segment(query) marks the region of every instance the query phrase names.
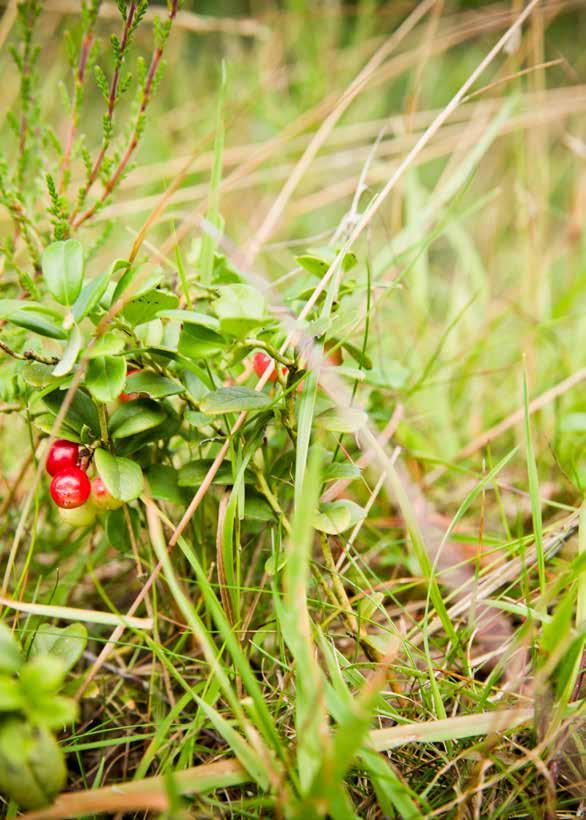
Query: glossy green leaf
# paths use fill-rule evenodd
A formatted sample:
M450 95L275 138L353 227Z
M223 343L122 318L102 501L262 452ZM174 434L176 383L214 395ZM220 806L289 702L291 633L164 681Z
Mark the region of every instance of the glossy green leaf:
M146 399L136 399L117 408L110 418L109 427L113 439L119 439L138 434L159 426L167 417L165 410L156 402Z
M188 410L185 414L185 420L192 426L198 428L209 426L211 422L209 416L206 416L206 414L193 410Z
M243 284L222 285L218 289L219 297L214 304L215 311L220 320L220 331L239 337L243 337L253 329L258 327L264 323L265 307L265 299L261 292L252 286Z
M126 361L121 357L104 356L90 360L85 379L86 386L97 401L104 402L112 401L118 397L124 388L126 376Z
M26 363L22 369L21 373L24 380L28 385L38 388L43 388L56 383L60 380L52 374L52 366L37 362L32 361Z
M324 275L335 260L337 255L337 251L329 249L323 253L325 258L314 254L306 254L296 257L296 262L307 271L320 278ZM342 268L344 272L351 270L357 263L357 258L354 253L350 252L345 254L342 263Z
M208 472L213 462L213 459L200 459L188 463L179 470L178 485L182 487L197 487L201 484ZM232 467L229 462L223 462L219 469L214 476L213 483L223 485L232 485L234 481L234 477Z
M205 327L218 331L220 326L218 319L213 316L196 312L197 311L174 309L176 310L164 310L159 313L159 317L163 319L166 318L181 322L183 324Z
M67 334L62 325L62 316L56 311L45 307L38 303L30 301L6 299L8 300L0 300L0 319L4 320L24 329L29 330L45 337L62 340L67 338Z
M84 259L83 248L80 242L74 239L63 241L58 241L51 244L44 250L41 260L42 269L47 287L58 303L68 306L73 305L80 293L83 284L84 268Z
M125 337L118 331L114 330L106 333L99 338L97 340L89 353L89 359L105 356L113 356L122 352L125 346Z
M217 332L207 327L191 325L188 325L183 328L179 339L178 350L181 354L189 358L200 359L220 352L226 345L225 339Z
M163 272L160 268L146 275L144 271L136 267L127 267L113 289L111 297L111 303L114 304L132 285L132 297L133 299L156 288L161 282L163 278Z
M95 437L99 434L99 421L96 406L87 394L81 390L77 390L74 396L65 418L66 424L79 434L84 426L88 428ZM66 396L66 390L55 389L43 397L43 402L55 416L57 415Z
M235 412L259 410L265 409L273 403L273 399L268 394L245 387L237 386L222 388L207 394L200 403L200 410L207 415L215 415Z
M135 327L135 334L137 338L145 347L152 346L157 346L162 344L165 338L166 330L169 331L168 335L170 335L171 327L164 325L160 317ZM175 346L176 342L173 337L169 342Z
M127 502L134 500L142 494L144 481L141 468L136 462L129 459L115 456L100 448L95 451L95 463L99 474L109 491L115 498Z
M126 305L123 311L124 318L133 326L140 325L148 322L158 316L161 311L174 309L179 303L179 299L176 294L166 291L158 289L153 289L135 298Z
M109 512L106 522L106 534L111 545L116 549L124 553L130 553L132 549L132 544L124 508ZM139 539L140 529L140 522L138 512L132 508L127 507L126 511L129 515L130 523L135 539Z
M75 320L79 322L85 317L91 314L99 304L106 291L114 273L129 264L124 260L118 259L111 266L109 270L91 280L83 287L72 308L72 313Z
M156 373L150 370L143 370L129 376L126 380L126 385L125 392L146 394L152 398L163 398L184 392L183 385L169 378Z
M155 465L146 470L146 478L151 495L155 499L180 504L184 503L184 495L181 490L178 483L179 476L178 471L169 465Z
M208 391L214 387L214 382L206 370L191 361L188 366L183 371L181 375L182 380L191 396L196 400L200 400Z

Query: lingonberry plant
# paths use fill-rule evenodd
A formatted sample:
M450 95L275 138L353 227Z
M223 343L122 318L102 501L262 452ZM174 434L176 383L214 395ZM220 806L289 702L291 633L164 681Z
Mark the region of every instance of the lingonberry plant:
M13 120L19 159L15 166L0 165L0 195L13 220L13 230L4 243L5 270L9 272L0 306L3 334L2 349L13 361L13 398L31 424L32 435L52 437L45 465L62 527L104 536L125 555L132 555L140 574L148 557L139 546L145 528L152 530L144 503L187 506L221 452L227 457L210 478L220 487L232 487L221 530L225 560L218 565L223 600L231 622L240 617L238 594L228 586L235 570L228 553L265 525L278 537L290 528L283 510L290 496L287 487L294 466L297 431L295 400L305 374L292 347L282 346L286 334L268 310L263 292L249 282L206 236L190 253L193 271L182 271L182 289L176 289L174 272L144 264L134 248L127 259L115 258L103 269L94 262L94 247L83 240L84 232L126 175L144 128L148 105L159 81L163 52L178 8L176 0L169 0L167 22L155 24L155 46L147 69L139 63L135 80L129 72L130 48L147 7L146 0L119 2L121 34L113 37L109 67L97 47L98 0L84 2L80 26L68 39L73 76L69 124L64 145L45 122L34 91L38 51L33 41L43 7L39 0L24 0L17 9L22 43L13 52L21 77L20 112ZM94 156L80 131L86 88L92 75L104 98L101 141ZM362 514L351 501L336 501L314 514L315 527L334 534L349 529ZM327 262L318 253L299 258L301 271L290 297L298 304L332 257L332 248ZM320 301L303 327L319 345L331 338L332 313L339 310L339 301L325 309ZM39 805L42 796L26 797L26 780L20 772L0 779L0 786L23 806ZM129 127L115 136L122 102L135 86L134 114ZM322 396L323 426L335 432L346 430ZM265 391L254 388L272 361L276 365ZM341 465L332 469L330 479L356 476ZM47 800L63 783L61 771L44 793ZM48 734L37 741L55 748ZM361 361L361 354L348 345L349 353ZM356 263L348 254L346 268Z
M54 817L164 810L183 817L182 795L245 786L230 807L202 796L201 816L418 817L456 811L484 812L474 800L495 769L506 780L530 758L549 784L555 775L521 737L514 754L499 756L501 738L512 728L527 728L529 693L511 688L512 657L532 640L539 686L553 669L558 676L543 702L556 702L555 728L564 727L581 681L582 625L572 623L574 600L584 609L583 560L547 579L544 560L579 529L575 512L549 534L543 528L530 426L530 402L524 408L534 546L520 517L509 527L506 508L486 518L488 528L503 514L507 563L497 558L495 573L522 587L521 603L488 600L498 585L484 573L483 548L497 539L485 531L485 494L500 491L499 472L511 463L515 451L488 460L445 531L408 470L422 476L427 466L419 427L404 421L407 405L426 387L450 334L436 338L428 357L417 348L421 376L387 357L394 324L383 322L378 365L368 357L370 324L378 303L401 290L410 267L417 266L415 335L401 344L417 347L427 321L428 236L443 236L443 205L464 187L497 131L483 109L479 152L446 185L425 209L419 179L404 179L413 225L371 271L369 238L355 255L350 248L370 219L360 209L368 167L360 178L351 210L324 243L290 259L293 269L268 288L254 267L255 242L231 254L220 206L226 76L223 70L214 130L207 210L187 220L193 237L158 219L168 206L174 180L139 231L106 217L139 154L165 63L174 24L209 26L211 19L181 15L178 0L150 6L148 0L84 0L64 41L70 72L62 90L66 118L39 93L45 10L42 0L19 0L12 52L21 89L5 126L8 151L0 161L0 199L7 228L2 238L0 410L19 416L18 429L28 451L12 468L19 495L1 475L0 556L0 792L12 813L50 803L67 782L63 749L69 750L70 788L48 811ZM560 428L559 462L583 494L584 415L578 407ZM452 543L452 530L481 498L480 547L472 569ZM449 238L481 280L476 250L453 215L446 213ZM386 753L415 741L424 749L402 779ZM494 650L509 615L524 620L522 641ZM392 435L408 450L411 462L395 465L400 453L383 450ZM383 505L367 518L384 486L396 507L392 517ZM316 146L313 138L282 191L286 193ZM462 755L458 742L486 733L492 737ZM434 783L451 778L448 799L435 798ZM394 228L403 220L397 185L397 202L390 210ZM371 462L381 468L375 485L362 471ZM445 363L457 387L455 347ZM407 143L420 120L414 117L400 135ZM285 194L270 211L265 227L286 204ZM162 248L144 240L156 227ZM451 297L457 306L468 302L464 289ZM569 447L568 430L581 445Z

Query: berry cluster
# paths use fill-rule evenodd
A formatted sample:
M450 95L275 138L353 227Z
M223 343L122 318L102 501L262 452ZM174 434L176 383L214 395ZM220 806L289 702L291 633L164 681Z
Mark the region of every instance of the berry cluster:
M102 478L97 476L91 482L87 475L87 459L80 459L80 449L79 444L60 438L53 443L46 461L46 471L52 478L50 492L54 502L59 508L61 517L73 526L87 526L94 522L97 511L112 511L122 506L122 502L112 496ZM120 392L119 401L125 403L138 399L140 394ZM140 371L135 369L128 372L127 377Z
M78 444L61 438L52 444L46 462L46 470L52 478L50 492L53 500L59 508L62 518L74 526L86 526L94 522L97 510L113 510L120 506L120 502L111 495L101 477L97 477L90 481L80 458L80 448Z

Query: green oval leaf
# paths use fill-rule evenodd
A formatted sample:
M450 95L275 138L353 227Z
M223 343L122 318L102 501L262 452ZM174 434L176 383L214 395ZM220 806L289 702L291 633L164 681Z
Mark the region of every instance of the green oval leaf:
M43 388L58 381L56 377L52 375L52 367L50 365L32 361L26 363L22 370L22 375L25 382L31 386L38 388Z
M314 514L313 523L314 528L319 531L324 533L336 535L341 533L352 527L365 516L364 510L360 506L349 500L343 499L338 501L322 504L319 511Z
M123 357L104 356L90 360L85 380L86 385L95 399L104 403L116 399L123 390L126 377L126 363Z
M111 270L106 272L90 281L83 287L72 308L72 313L76 322L80 322L83 318L87 316L96 308L105 292L109 283L111 275Z
M66 670L70 670L80 658L86 646L88 636L87 629L84 624L75 622L63 628L56 627L48 624L42 624L38 629L32 642L30 651L31 657L47 655L53 655L60 659L65 666Z
M103 356L112 356L119 353L124 349L125 343L125 339L120 332L114 330L109 332L98 338L95 344L89 354L89 358L97 358Z
M149 274L145 277L143 272L138 268L134 267L128 267L114 287L111 297L111 303L114 304L126 290L130 288L136 281L138 283L133 290L132 296L134 298L155 288L159 285L163 278L163 272L160 268Z
M188 463L179 470L178 483L179 487L196 487L200 485L206 476L213 462L213 459L200 459ZM232 485L234 482L234 476L232 466L229 462L223 462L214 477L213 483L221 485Z
M126 320L134 326L146 323L157 317L161 311L175 309L179 303L179 298L174 294L167 291L156 289L152 289L129 302L123 310L123 315Z
M165 410L154 401L138 399L122 405L113 413L110 419L109 427L113 438L119 439L138 434L156 427L162 423L167 417Z
M43 274L45 281L50 292L59 303L68 306L73 305L80 293L83 283L84 265L83 248L80 242L74 239L63 241L54 242L45 249L42 255L41 262Z
M184 496L178 484L178 472L171 465L154 465L147 470L146 477L151 494L154 499L180 504L184 504Z
M88 428L95 437L99 434L99 421L96 407L91 398L83 391L77 390L74 396L65 418L66 424L80 434L84 426ZM60 409L66 394L66 390L55 389L43 397L43 403L46 405L53 415L57 415Z
M183 385L169 378L148 370L143 370L133 374L127 378L125 391L129 393L142 393L146 394L152 398L163 398L184 392L185 389Z
M100 447L95 452L95 463L99 474L111 494L116 498L127 503L139 497L143 490L144 481L141 468L136 462L128 459L114 456Z
M220 352L226 345L226 340L217 332L207 327L192 325L188 325L182 329L179 340L178 349L179 353L189 358L198 359Z
M106 533L109 541L114 548L122 552L127 553L131 552L132 546L129 530L124 509L121 508L109 513L106 520ZM134 509L130 507L125 509L129 514L134 537L138 540L140 533L140 522L138 512Z
M238 386L234 387L221 388L207 394L200 403L200 410L207 415L214 415L234 412L258 410L264 409L272 404L273 400L268 394L245 387Z
M213 330L219 330L219 323L218 319L212 316L188 310L180 310L164 310L159 313L159 317L178 321L184 324L206 327Z
M219 297L214 304L215 311L220 320L220 329L224 332L237 337L243 337L252 329L264 324L265 300L261 292L252 286L243 284L231 284L218 287Z
M56 311L45 307L37 302L7 299L8 300L0 300L0 318L22 328L46 337L62 340L67 338L67 333L62 326L62 316Z

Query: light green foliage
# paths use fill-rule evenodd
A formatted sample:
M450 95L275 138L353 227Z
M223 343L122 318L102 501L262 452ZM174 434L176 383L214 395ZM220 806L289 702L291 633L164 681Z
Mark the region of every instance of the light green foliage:
M38 808L49 803L65 784L66 774L64 755L51 731L58 731L73 723L78 714L77 704L71 699L57 694L63 685L66 673L77 663L87 643L87 632L84 626L78 623L62 629L45 625L40 626L33 639L28 661L22 651L16 638L4 622L0 622L0 789L2 794L11 798L24 808Z

